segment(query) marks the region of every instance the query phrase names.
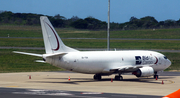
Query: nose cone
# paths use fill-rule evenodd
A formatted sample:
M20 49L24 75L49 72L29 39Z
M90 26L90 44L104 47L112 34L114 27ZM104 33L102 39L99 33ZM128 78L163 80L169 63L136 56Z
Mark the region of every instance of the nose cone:
M171 64L171 62L168 58L167 61L166 65L169 67Z

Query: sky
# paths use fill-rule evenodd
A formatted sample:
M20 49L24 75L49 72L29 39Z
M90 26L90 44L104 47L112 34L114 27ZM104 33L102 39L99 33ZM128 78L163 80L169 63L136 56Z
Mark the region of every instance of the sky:
M107 23L108 17L107 15L108 11L108 0L0 0L0 11L11 11L14 13L29 13L42 14L52 16L59 14L62 16L66 17L68 19L72 17L73 16L77 16L84 19L85 18L91 16L102 21L106 21ZM168 19L179 20L180 18L180 0L111 0L110 3L110 20L111 22L120 23L128 22L131 17L133 16L139 19L140 18L147 16L152 16L158 21L163 21Z

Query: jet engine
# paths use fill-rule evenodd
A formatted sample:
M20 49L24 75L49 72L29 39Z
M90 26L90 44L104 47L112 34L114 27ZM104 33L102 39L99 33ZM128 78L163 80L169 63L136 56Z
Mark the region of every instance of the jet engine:
M136 71L131 74L133 74L137 76L138 77L146 77L154 75L154 69L151 67L142 67L144 68L140 68Z

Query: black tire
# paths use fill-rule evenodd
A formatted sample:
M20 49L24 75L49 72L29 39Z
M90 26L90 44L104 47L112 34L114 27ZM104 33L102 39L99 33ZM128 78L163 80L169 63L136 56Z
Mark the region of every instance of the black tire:
M121 80L119 81L123 80L123 77L122 76L115 76L115 80Z
M115 76L115 80L120 80L120 77L119 76Z
M101 75L99 74L95 74L94 76L94 80L101 80Z
M120 80L123 80L123 78L124 77L120 76Z

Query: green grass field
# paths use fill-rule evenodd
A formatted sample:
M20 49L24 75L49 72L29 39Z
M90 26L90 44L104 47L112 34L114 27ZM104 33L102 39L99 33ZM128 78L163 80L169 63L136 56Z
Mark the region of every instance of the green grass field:
M42 58L31 56L24 55L12 53L12 51L15 51L11 49L0 49L0 72L19 72L40 71L58 71L62 70L62 69L55 67L49 64L43 63L38 63L34 61L36 60L42 60ZM41 50L26 50L26 51L38 53L43 53L43 51ZM23 50L18 50L21 51L25 51Z
M113 31L110 32L110 37L113 38L143 38L148 39L152 38L161 39L179 39L180 37L180 28L175 28L177 29L158 29L154 30L150 29L142 30L137 30ZM41 27L39 26L21 26L5 25L1 25L0 28L0 37L7 37L9 33L10 38L11 37L41 37L42 39L42 34ZM98 30L100 31L82 30L66 28L65 29L55 28L57 32L61 37L62 38L106 38L107 32L108 31Z
M180 50L180 41L172 40L111 40L110 42L110 46L113 50L113 48L124 49L158 49L175 50ZM29 38L25 39L26 38L0 38L0 44L1 46L12 47L44 47L44 44L43 39L33 39ZM63 42L68 46L75 48L106 48L107 46L107 42L106 40L102 40L86 39L63 39Z
M0 38L0 47L6 46L9 47L44 47L44 43L42 37L41 27L25 26L0 26L0 37L5 37L9 34L10 38L4 38ZM61 69L53 66L49 64L39 63L33 62L36 60L43 59L41 58L11 53L15 50L13 49L0 49L0 72L16 72L37 71L58 71L63 69ZM170 40L111 40L110 45L113 50L113 48L122 49L149 49L147 50L154 49L177 50L180 50L180 41ZM158 30L138 30L116 31L111 31L111 38L133 38L162 39L179 39L180 37L180 29L162 29ZM68 29L64 29L56 28L57 31L61 37L68 38L105 38L107 32L105 31L92 31L86 30ZM106 40L80 39L63 39L63 42L68 46L75 48L106 48ZM172 65L167 69L165 70L180 70L180 65L179 67L180 59L180 53L162 53L166 55L167 55L170 60L172 61ZM17 50L16 48L16 51L20 51L36 53L44 53L44 50ZM37 39L31 38L11 38L12 37L41 37Z

